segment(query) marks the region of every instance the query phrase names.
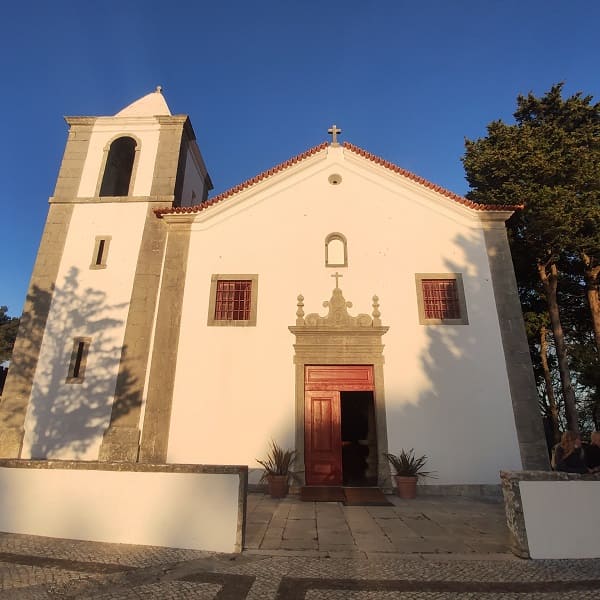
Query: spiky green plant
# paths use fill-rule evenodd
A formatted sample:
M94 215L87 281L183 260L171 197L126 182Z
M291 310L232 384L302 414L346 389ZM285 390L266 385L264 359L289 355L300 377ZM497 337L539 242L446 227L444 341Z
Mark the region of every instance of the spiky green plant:
M434 471L428 471L424 470L425 464L427 463L428 457L424 455L417 457L415 456L413 447L407 451L403 449L401 450L399 455L384 453L384 455L393 467L397 475L402 476L430 477L435 478Z
M258 463L264 467L265 471L260 479L263 481L270 475L287 475L298 480L297 474L291 470L292 465L296 457L297 453L295 450L283 449L275 442L271 440L271 445L270 450L265 460L256 459Z

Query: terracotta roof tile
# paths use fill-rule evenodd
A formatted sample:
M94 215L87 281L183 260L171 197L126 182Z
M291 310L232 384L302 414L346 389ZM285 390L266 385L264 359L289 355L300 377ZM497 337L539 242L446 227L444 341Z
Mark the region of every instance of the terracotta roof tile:
M459 203L473 209L483 211L511 211L523 209L524 205L496 205L476 203L454 193L415 174L400 167L348 142L344 142L343 147L394 172L402 175Z
M176 207L159 209L155 210L155 214L160 217L164 214L198 213L213 205L218 203L243 190L248 188L273 175L288 168L321 151L328 147L328 142L324 142L271 168L241 183L236 186L225 191L220 194L197 205L186 207Z
M165 208L155 210L155 214L159 217L165 214L185 214L198 213L278 173L329 147L329 142L324 142L298 155L291 158L229 189L214 197L194 206ZM396 165L379 157L348 142L344 142L342 147L356 154L437 192L460 204L479 211L511 211L523 209L523 205L490 205L473 202Z

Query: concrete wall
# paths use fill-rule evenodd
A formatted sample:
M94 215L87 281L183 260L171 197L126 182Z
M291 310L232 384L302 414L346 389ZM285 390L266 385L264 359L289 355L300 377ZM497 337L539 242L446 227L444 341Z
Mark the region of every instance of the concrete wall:
M384 372L389 451L412 447L431 458L428 466L439 473L435 484L496 484L500 468L521 468L517 439L485 244L478 216L453 201L338 148L330 147L289 170L200 213L192 226L168 451L169 462L223 462L256 465L255 458L264 456L271 438L290 448L294 446L294 337L287 328L295 323L297 294L304 294L304 312L326 312L321 303L330 299L336 269L344 276L339 281L346 300L353 302L350 314L370 313L373 293L379 295L382 324L390 327L384 338ZM211 274L234 274L259 274L257 323L255 327L207 327ZM419 325L415 273L447 273L463 274L469 325ZM332 232L341 232L348 241L348 268L325 268L325 237ZM331 185L327 178L334 172L342 177L340 185Z
M600 481L521 481L519 485L529 548L531 558L541 559L584 558L600 558Z
M25 534L106 542L164 546L223 552L238 552L242 549L245 513L246 469L237 467L208 468L171 465L169 470L152 467L136 470L110 470L124 467L114 464L84 464L70 463L64 467L57 463L36 464L25 461L14 461L6 468L7 460L0 463L0 531Z
M504 471L500 472L508 528L511 535L511 549L518 557L526 558L600 558L600 540L597 535L600 530L600 517L598 511L600 496L600 475L584 475L553 471L530 470L526 471Z

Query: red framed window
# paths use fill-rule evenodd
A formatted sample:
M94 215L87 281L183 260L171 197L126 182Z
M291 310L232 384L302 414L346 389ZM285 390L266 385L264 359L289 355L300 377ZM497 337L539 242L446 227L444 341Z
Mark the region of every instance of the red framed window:
M426 319L461 319L459 299L458 296L457 283L455 279L424 279L421 281L423 294L424 314Z
M245 321L250 319L251 304L252 280L218 280L216 283L216 292L214 320L240 321Z

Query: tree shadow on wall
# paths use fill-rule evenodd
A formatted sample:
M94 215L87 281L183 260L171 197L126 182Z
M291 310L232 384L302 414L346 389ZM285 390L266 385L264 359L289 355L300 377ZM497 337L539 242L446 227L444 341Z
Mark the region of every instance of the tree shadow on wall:
M133 377L126 363L119 368L122 356L126 358L126 349L122 347L123 323L127 313L127 303L109 304L105 292L90 287L82 288L78 280L78 269L73 267L59 286L51 293L35 286L26 300L32 308L27 315L29 330L46 326L37 360L37 347L29 346L17 358L34 378L25 426L23 457L69 459L95 459L103 435L109 424L115 390L118 384L121 401L113 418L120 416L140 406L142 382ZM68 375L74 349L74 340L79 337L90 338L85 369L79 382L68 382ZM46 323L45 311L35 309L50 305L50 312Z
M405 448L413 447L431 458L427 466L437 472L439 479L432 483L499 483L498 470L520 468L519 447L515 429L515 418L506 372L504 356L487 256L481 235L475 232L456 236L453 241L454 251L443 259L444 269L449 273L461 273L465 290L468 325L423 325L417 365L421 381L407 393L404 389L389 390L388 429L395 432L396 443Z

